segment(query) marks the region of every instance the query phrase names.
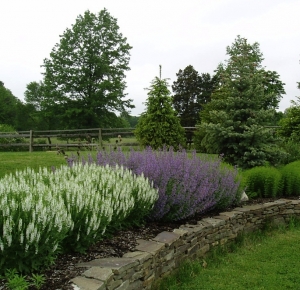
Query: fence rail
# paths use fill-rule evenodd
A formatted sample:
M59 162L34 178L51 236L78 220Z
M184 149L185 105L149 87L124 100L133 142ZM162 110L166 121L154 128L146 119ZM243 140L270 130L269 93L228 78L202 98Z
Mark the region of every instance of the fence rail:
M50 150L54 147L58 149L68 147L73 148L77 147L79 149L85 148L92 149L98 147L111 146L111 144L104 144L104 139L110 138L117 138L116 143L120 134L123 137L134 136L134 128L93 128L91 129L56 130L33 131L35 130L12 132L0 132L0 147L9 147L11 146L28 147L30 152L34 151L34 148L49 148ZM192 142L190 137L196 129L195 127L184 127L186 132L187 142ZM135 142L122 142L122 146L138 146L139 144Z

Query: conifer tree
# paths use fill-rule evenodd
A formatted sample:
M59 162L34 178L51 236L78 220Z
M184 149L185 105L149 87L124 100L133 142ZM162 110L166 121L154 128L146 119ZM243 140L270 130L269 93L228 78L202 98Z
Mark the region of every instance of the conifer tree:
M203 149L207 152L211 153L224 154L225 161L243 168L247 168L256 166L263 165L270 160L277 150L272 129L266 127L273 116L284 91L283 86L284 84L280 81L277 73L272 71L266 71L262 65L263 56L259 48L259 43L249 44L246 39L238 36L231 47L227 47L228 61L224 64L220 64L217 70L220 78L219 86L214 92L210 103L205 106L204 110L200 113L201 121L196 139L196 145L198 149Z
M146 111L141 114L135 132L135 134L139 142L144 146L150 146L154 149L162 148L164 146L172 146L177 150L181 144L183 147L185 142L184 134L184 130L173 108L172 107L172 102L167 80L155 77L150 86L146 103Z

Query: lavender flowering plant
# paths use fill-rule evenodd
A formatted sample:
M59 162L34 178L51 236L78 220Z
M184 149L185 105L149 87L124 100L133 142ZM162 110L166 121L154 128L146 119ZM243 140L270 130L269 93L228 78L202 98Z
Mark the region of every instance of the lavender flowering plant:
M203 213L215 208L223 208L236 202L239 198L241 193L240 182L237 170L231 167L223 166L221 157L214 160L197 156L195 151L189 159L185 150L174 152L172 148L163 148L162 150L154 151L149 147L142 151L136 151L132 150L126 154L120 150L107 152L102 150L98 152L95 161L90 154L87 160L83 160L83 162L95 163L99 165L122 165L138 175L142 174L152 182L154 187L158 189L159 196L152 210L148 216L149 220L180 220L192 216L197 213Z

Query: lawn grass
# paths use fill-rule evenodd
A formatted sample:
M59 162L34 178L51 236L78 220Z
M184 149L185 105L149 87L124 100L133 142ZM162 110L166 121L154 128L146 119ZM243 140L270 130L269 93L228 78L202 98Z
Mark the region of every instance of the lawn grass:
M299 244L300 236L300 226L298 226L288 230L284 229L261 232L254 233L243 238L243 242L239 245L233 244L228 248L217 248L202 260L184 263L178 271L162 280L154 289L164 290L202 290L221 290L266 289L270 290L274 289L278 290L282 289L300 289L300 248Z
M52 148L52 151L14 152L0 152L0 178L7 174L30 167L37 171L41 167L46 167L50 168L53 166L57 167L63 164L67 164L65 157L61 154L58 155L56 150ZM92 151L86 150L80 150L80 157L86 157L90 154L95 157L98 150L94 149ZM209 159L213 160L217 158L217 155L211 154L207 154L197 153L197 155L205 159ZM137 148L138 147L123 146L119 144L118 146L125 152L128 152L132 148L135 150L142 150L141 146ZM77 156L76 149L72 148L74 149L67 151L65 148L65 153L70 157L73 155ZM107 141L106 145L112 145L112 147L106 146L105 151L113 150L114 144L112 141L110 142ZM125 138L126 142L134 141L135 139ZM191 157L192 153L188 152L188 156Z
M62 154L58 155L56 151L38 151L36 152L0 152L0 178L7 174L15 172L16 170L20 170L30 167L37 171L40 167L47 167L51 168L51 166L59 166L66 163L65 157ZM68 154L72 154L71 152L65 152ZM77 153L73 151L73 155Z

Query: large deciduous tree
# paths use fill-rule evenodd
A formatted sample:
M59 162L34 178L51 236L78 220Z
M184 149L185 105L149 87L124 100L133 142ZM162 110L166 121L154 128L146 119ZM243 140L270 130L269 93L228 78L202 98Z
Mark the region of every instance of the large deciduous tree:
M277 149L273 147L275 143L273 131L266 126L274 116L275 111L284 92L283 84L279 79L277 72L268 71L262 66L263 56L259 48L259 43L249 44L246 39L238 36L232 46L227 47L227 54L229 58L224 64L220 64L216 72L220 75L219 86L214 92L210 103L205 106L204 110L200 115L202 118L196 143L198 147L212 153L224 154L225 161L243 168L247 168L265 164L265 162L272 159L272 155Z
M161 148L164 146L172 146L177 150L181 144L183 147L185 142L184 134L184 130L172 106L171 94L168 88L168 84L166 79L162 79L155 77L150 86L146 103L146 111L141 114L135 132L135 134L139 142L144 146L150 146L155 149Z
M124 91L126 87L125 78L125 73L129 68L130 51L131 47L127 42L127 40L119 31L119 27L116 19L112 17L106 9L105 9L96 14L86 11L83 16L79 15L71 29L66 29L60 37L60 42L54 46L50 54L50 58L46 58L43 65L44 69L44 95L48 107L55 107L59 106L62 119L66 127L73 128L110 127L117 118L115 112L120 111L120 112L133 107L131 99L125 99Z
M180 69L176 76L177 76L177 80L173 82L172 88L173 94L172 98L173 106L179 116L181 125L185 127L194 127L199 120L199 114L204 104L209 103L211 95L217 83L217 77L215 76L211 77L209 73L202 73L201 75L195 70L193 66L189 65L183 70Z

